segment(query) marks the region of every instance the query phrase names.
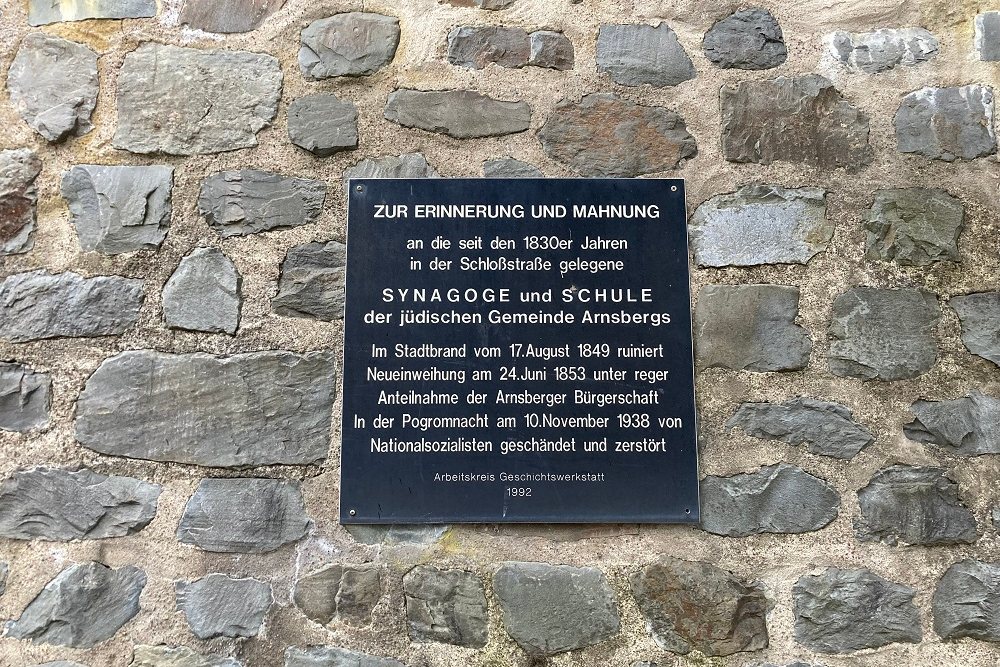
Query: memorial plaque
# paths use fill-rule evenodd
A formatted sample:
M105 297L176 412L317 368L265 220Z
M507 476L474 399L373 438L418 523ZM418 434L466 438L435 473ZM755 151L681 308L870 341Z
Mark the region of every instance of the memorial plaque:
M549 522L698 522L699 508L687 238L683 181L651 179L354 179L349 184L349 205L341 479L341 521L347 523Z

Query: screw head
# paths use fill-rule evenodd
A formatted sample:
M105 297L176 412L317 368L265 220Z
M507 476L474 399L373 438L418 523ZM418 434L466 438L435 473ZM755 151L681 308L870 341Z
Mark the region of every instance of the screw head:
M354 189L358 192L363 192L364 190L364 186L362 185L357 185Z
M349 512L350 517L351 516L355 516L356 515L356 511L355 509L351 509Z

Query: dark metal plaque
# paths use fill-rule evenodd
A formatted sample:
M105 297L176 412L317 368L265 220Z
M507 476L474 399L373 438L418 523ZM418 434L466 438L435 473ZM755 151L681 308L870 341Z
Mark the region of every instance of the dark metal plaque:
M639 179L358 179L350 181L341 476L341 521L345 523L548 522L556 523L697 522L699 511L688 260L683 180Z

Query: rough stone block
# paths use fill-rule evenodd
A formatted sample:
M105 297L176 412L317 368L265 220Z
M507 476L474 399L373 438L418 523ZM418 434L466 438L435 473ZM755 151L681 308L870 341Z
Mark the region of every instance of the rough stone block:
M954 400L932 401L923 400L917 401L910 407L916 418L903 427L904 435L911 440L933 444L943 448L946 453L965 457L987 454L1000 454L1000 399L985 395L977 390L972 390L968 395Z
M0 429L11 431L24 432L47 425L49 421L49 413L51 405L52 382L49 373L37 372L22 364L0 362Z
M482 69L491 63L506 68L521 68L528 64L531 48L528 32L521 28L498 26L461 26L453 29L448 36L448 60L451 64L472 69Z
M874 74L887 71L899 66L912 66L929 60L938 54L939 43L930 32L922 28L903 28L899 29L881 29L867 33L851 33L844 31L836 31L826 38L829 55L838 63L850 69L868 74Z
M417 566L403 577L406 610L411 640L421 642L440 642L473 648L481 648L486 645L488 633L488 613L483 584L477 575L471 572L455 569L444 570L429 566Z
M201 332L235 334L239 324L241 304L241 277L232 262L222 251L214 248L197 248L182 259L177 268L168 280L163 291L162 305L167 326Z
M799 397L780 404L764 403L743 403L735 413L724 425L728 429L739 427L751 436L772 440L779 440L797 446L805 445L811 453L842 459L851 459L862 449L874 441L874 437L869 430L854 420L850 409L840 404L803 397Z
M905 96L895 116L897 147L900 152L918 154L928 158L951 162L957 159L968 160L995 154L997 147L994 125L994 101L992 89L982 85L970 85L960 87L940 88L926 87Z
M294 227L315 222L321 214L326 194L326 184L320 180L292 177L260 170L222 171L202 181L198 202L199 211L211 227L224 238L248 235L270 230Z
M320 646L314 646L304 649L292 647L285 651L285 667L407 667L402 663L393 659L368 655L336 647Z
M526 131L530 125L531 111L529 105L522 101L500 101L471 90L427 91L400 89L390 93L384 112L385 118L404 127L417 128L461 139L499 136Z
M199 639L254 637L259 633L265 617L273 601L273 595L269 584L250 578L231 578L223 574L213 573L192 582L179 581L175 583L177 608L183 612L192 631Z
M499 159L488 160L483 163L483 176L487 178L541 178L545 175L536 167L528 163L512 158L497 158Z
M396 17L364 12L347 12L314 21L301 31L301 46L298 57L299 66L304 78L316 80L340 76L362 76L372 74L391 62L398 46L400 35L399 21Z
M646 84L656 87L671 87L694 78L696 74L693 64L686 52L679 42L676 33L664 22L656 26L646 25L608 24L600 26L597 40L596 53L598 72L607 72L615 83L628 86L639 86Z
M356 626L368 625L372 619L372 612L382 597L386 576L385 567L374 565L359 565L335 564L302 577L296 581L293 597L294 604L310 619L324 625L337 621Z
M33 237L36 220L37 190L35 181L42 169L42 162L33 151L26 148L0 151L0 256L25 253L33 247Z
M979 60L990 62L1000 61L1000 11L990 11L976 15L975 22L974 47Z
M908 266L926 266L938 261L958 262L961 258L957 243L964 226L964 208L961 201L941 189L923 188L884 189L876 192L873 206L865 218L864 225L867 232L866 255L867 259L880 259Z
M357 108L352 101L339 99L333 94L313 94L295 100L288 106L288 135L292 143L320 157L327 157L341 151L354 149L358 147Z
M779 23L769 11L759 8L753 8L738 11L715 23L706 33L703 40L703 49L708 59L718 66L725 69L762 70L777 67L784 63L787 57L787 51Z
M151 18L157 15L157 0L28 0L28 24L34 26L63 22L97 19Z
M528 64L534 66L564 71L573 69L575 62L575 51L572 43L562 32L548 31L535 31L530 34L530 52Z
M1000 292L983 292L953 297L948 303L956 312L960 320L962 341L970 352L1000 366Z
M285 4L285 0L185 0L180 10L179 21L193 28L210 32L227 34L250 32L262 25L265 20Z
M315 242L290 248L281 267L277 294L272 300L272 311L279 315L331 321L343 318L345 302L346 256L346 245L337 241Z
M969 637L979 640L995 642L1000 641L1000 617L995 613L1000 604L1000 563L989 563L967 558L950 567L938 583L932 599L934 631L944 639L954 639Z

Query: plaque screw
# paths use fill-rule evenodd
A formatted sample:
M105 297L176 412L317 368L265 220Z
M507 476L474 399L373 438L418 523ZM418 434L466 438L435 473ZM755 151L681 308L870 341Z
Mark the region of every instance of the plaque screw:
M351 516L355 516L356 515L356 511L355 509L351 509L349 512L350 517Z
M685 514L690 514L691 512L690 508L686 508L685 510ZM352 509L352 513L353 515L353 511Z
M357 185L354 189L358 192L363 192L364 190L364 186L362 185Z
M671 186L670 188L671 192L676 192L678 188L676 187L678 186Z

